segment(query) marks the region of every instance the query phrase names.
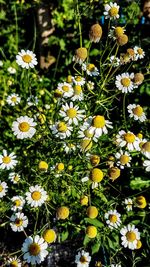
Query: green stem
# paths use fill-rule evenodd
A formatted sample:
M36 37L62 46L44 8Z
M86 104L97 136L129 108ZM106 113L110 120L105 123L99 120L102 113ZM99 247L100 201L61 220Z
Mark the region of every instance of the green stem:
M14 11L15 15L14 13L15 17L15 21L16 31L16 50L18 53L18 19L17 14L16 5L14 5Z
M126 98L126 93L124 93L123 102L123 112L124 124L127 131L126 115L126 102L125 104Z
M101 91L105 85L105 84L110 73L113 67L113 62L115 59L118 52L119 47L118 45L115 53L114 60L113 60L110 68L106 76L106 78L105 78L101 87Z
M34 229L34 236L36 231L38 219L39 213L39 208L36 212L36 219Z
M80 43L80 47L82 47L82 34L81 25L80 18L79 5L78 0L77 1L77 11L78 25L79 29Z

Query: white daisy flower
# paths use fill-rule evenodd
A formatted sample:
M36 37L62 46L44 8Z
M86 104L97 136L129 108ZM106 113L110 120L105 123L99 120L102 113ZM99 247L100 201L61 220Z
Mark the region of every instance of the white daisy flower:
M25 203L25 201L23 197L21 196L14 196L13 198L12 196L11 202L12 200L12 205L11 210L15 212L18 210L20 210L18 211L22 210Z
M113 38L111 39L115 40L120 36L125 33L126 29L125 31L124 27L117 26L117 27L112 26L112 27L109 32L108 37Z
M77 267L88 267L90 263L91 259L91 256L89 256L89 253L84 251L83 249L80 253L79 251L78 253L75 257L75 262L77 265Z
M126 249L127 247L132 250L136 249L138 240L140 240L140 234L137 228L135 228L135 225L132 225L128 224L128 225L123 227L120 231L121 235L122 235L121 240L122 240L122 244Z
M133 202L131 198L129 198L125 199L125 202L124 202L126 206L127 211L131 211L133 206Z
M141 59L145 57L145 53L141 47L137 46L135 46L134 49L135 55L134 59L136 60Z
M96 143L97 141L97 139L103 134L107 134L108 132L107 128L113 128L112 124L113 123L108 120L105 120L104 116L98 115L97 115L93 117L89 117L87 121L87 122L89 125L88 129L90 134L93 134L93 139Z
M20 175L14 172L9 173L9 174L8 178L12 181L10 182L13 182L13 184L17 184L20 179Z
M73 90L73 94L71 98L72 101L82 101L84 99L83 90L82 92L82 87L79 85L74 85Z
M20 103L21 99L18 94L12 93L14 94L9 95L6 100L6 101L9 105L14 106Z
M15 74L16 73L16 69L12 67L8 67L7 71L11 74Z
M47 249L48 245L44 240L43 238L38 235L36 235L36 236L32 238L31 236L27 237L24 242L21 249L24 254L23 257L24 259L27 263L36 264L36 263L39 264L43 261L48 254L48 253Z
M0 181L0 198L1 198L6 195L6 193L8 188L7 183Z
M22 264L21 263L20 259L17 258L17 256L13 257L8 259L10 260L7 261L8 265L8 267L21 267Z
M29 188L29 192L28 192L24 195L26 195L26 200L28 204L32 207L39 207L46 201L48 196L46 191L40 186L38 185L34 185L36 186L32 186Z
M28 220L27 216L24 215L24 213L18 212L14 214L10 217L10 222L11 220L10 225L11 227L14 232L18 232L16 231L20 232L24 230L24 228L26 228L28 224Z
M142 144L141 144L140 148L141 146L141 151L143 155L149 159L150 159L150 141L148 141L146 142Z
M89 90L93 90L94 88L94 82L88 81L86 85L87 85L87 89Z
M146 166L146 171L149 172L150 172L150 160L144 160L143 165L145 168Z
M36 131L37 130L33 127L35 127L37 123L34 122L33 118L29 118L28 116L22 116L18 118L17 119L17 120L13 122L12 126L12 130L18 139L32 138Z
M57 121L54 125L50 126L51 130L52 130L52 134L56 135L54 136L61 138L59 139L64 139L68 138L71 134L72 130L73 132L73 127L62 121L58 122Z
M0 169L7 169L5 170L13 169L16 165L18 161L16 160L16 156L14 152L12 152L12 153L8 155L7 151L5 150L3 150L3 153L4 154L0 155Z
M73 102L70 102L69 106L67 103L64 105L62 105L62 108L59 113L61 117L62 116L63 117L65 121L67 121L69 125L72 124L78 125L78 121L81 121L84 117L84 115L82 113L86 112L83 110L79 110L79 108L76 104L74 107Z
M130 114L129 117L135 119L133 120L138 120L142 122L144 122L146 120L146 116L144 112L142 107L139 105L133 104L129 104L127 107L129 114Z
M3 65L3 61L0 60L0 67L4 66Z
M121 214L118 213L117 210L111 210L107 212L107 214L106 212L104 216L106 220L107 225L108 223L109 228L113 229L114 228L118 228L119 225L120 227L121 222L120 218Z
M29 69L30 67L33 68L34 68L34 66L38 64L36 57L36 56L32 51L28 50L26 51L22 49L21 52L20 51L16 57L16 60L17 64L21 66L23 68Z
M89 63L85 64L84 62L82 65L82 70L85 71L86 71L87 75L92 76L98 76L99 74L98 68L93 64Z
M30 106L37 106L37 105L39 101L38 97L36 96L31 95L31 96L27 98L27 105Z
M120 59L114 55L110 57L110 63L111 63L113 67L118 67L120 64Z
M73 94L73 89L71 85L72 84L70 84L66 82L62 83L59 83L57 87L57 88L62 94L64 98L67 98L72 96Z
M76 150L76 146L74 144L70 143L64 143L63 145L64 151L68 154L69 154L75 151Z
M84 78L80 76L74 76L76 77L72 77L72 80L75 85L78 85L83 86L85 83L85 78Z
M128 74L130 73L124 73L120 75L118 75L116 76L116 80L115 82L116 86L118 89L119 90L123 92L121 93L126 93L130 92L128 93L132 92L135 87L138 87L136 86L135 86L132 80L134 77L134 73Z
M121 150L115 154L116 159L118 159L117 164L118 167L119 165L121 169L124 169L125 166L129 167L131 166L130 163L131 159L130 154L126 151L124 152Z
M113 19L119 18L119 13L118 15L119 11L119 7L120 8L117 4L118 3L114 3L110 2L110 3L105 5L104 8L105 9L104 14L105 18L108 19L108 18Z
M118 146L122 147L126 146L127 147L129 151L137 150L138 151L140 150L139 145L140 141L138 137L137 137L131 132L130 131L126 133L124 130L120 130L122 131L119 131L119 133L116 137L116 142Z

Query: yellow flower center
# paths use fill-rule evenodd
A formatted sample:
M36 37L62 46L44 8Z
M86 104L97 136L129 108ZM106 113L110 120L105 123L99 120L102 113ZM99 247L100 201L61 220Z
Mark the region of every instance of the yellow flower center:
M69 90L69 86L64 85L62 88L62 89L64 92L68 92Z
M23 220L18 218L15 220L15 225L18 227L22 225L23 224Z
M139 133L138 132L137 136L140 140L141 139L143 138L143 134Z
M43 161L40 161L38 167L40 170L46 171L48 169L48 165L47 162Z
M75 118L77 114L77 112L75 108L69 108L66 113L67 113L68 117L71 118Z
M44 239L47 243L51 243L55 241L56 239L56 234L54 230L53 229L49 229L47 230L43 233L43 237Z
M126 133L124 136L125 141L128 143L133 143L135 140L135 135L131 133Z
M98 128L103 128L105 125L105 120L104 116L97 115L97 117L96 115L94 119L93 117L92 125L93 123L93 127Z
M127 155L121 155L120 160L121 164L125 165L126 164L129 162L129 156Z
M95 67L95 65L93 64L88 64L87 66L87 70L91 71L90 72L94 71Z
M58 125L58 131L61 132L65 133L67 130L67 126L64 122L60 122Z
M17 100L17 98L15 96L11 98L11 101L15 103Z
M139 240L137 240L137 242L136 249L140 249L142 246L142 242Z
M15 206L19 207L21 205L21 201L18 199L14 201Z
M90 159L91 164L95 166L96 165L98 165L100 161L100 157L97 155L92 155Z
M11 158L8 156L6 156L2 158L3 163L8 164L11 162Z
M92 145L92 141L88 139L83 139L81 142L81 146L84 151L86 151L90 149L91 149Z
M82 91L82 89L80 85L75 85L74 89L74 93L75 95L79 95Z
M103 178L103 173L100 169L96 168L95 168L91 171L90 175L90 179L94 182L101 182Z
M36 256L40 253L41 249L39 245L36 243L32 243L29 247L29 251L30 255L35 256Z
M148 142L147 142L142 145L142 149L146 151L146 152L150 152L150 141Z
M15 260L10 263L10 267L18 267L18 262Z
M87 49L83 47L81 47L76 50L76 54L78 58L84 61L87 57Z
M78 82L79 82L83 79L82 78L81 76L77 76L76 78L75 76L75 80Z
M23 55L22 58L25 63L30 63L32 61L32 57L30 55L26 54L27 55Z
M80 201L81 205L88 205L88 196L84 196L80 198Z
M109 219L111 223L116 223L117 221L117 216L112 214L110 216L109 214Z
M18 182L20 178L18 177L20 176L16 175L14 177L14 181L17 182Z
M0 192L2 192L4 188L3 189L2 185L0 185Z
M86 213L87 211L87 215L88 217L93 219L97 217L98 215L98 211L96 207L94 206L90 206L89 208L88 206Z
M146 200L144 196L139 196L136 198L136 202L139 208L144 208L148 205L147 204Z
M81 256L80 261L82 264L88 263L87 262L87 258L85 256Z
M116 27L115 30L115 35L118 36L122 35L124 33L124 29L121 27Z
M126 235L127 241L132 242L136 240L136 234L134 232L130 231L126 233Z
M67 207L63 206L59 208L58 207L57 214L58 218L61 219L66 219L69 215L69 208Z
M97 234L97 228L94 226L88 226L86 229L86 233L89 238L95 238Z
M143 108L141 106L137 106L137 107L133 109L133 113L139 117L143 114Z
M119 168L115 167L111 167L109 170L109 175L110 177L113 181L119 177L121 173Z
M29 123L25 122L21 122L23 123L20 123L18 128L19 128L20 131L24 132L28 132L30 128L30 127Z
M37 201L41 199L41 193L39 191L36 191L32 192L31 196L33 200Z
M64 164L62 163L58 163L56 167L58 171L63 171L64 169Z
M88 138L92 138L93 137L93 133L90 133L89 130L85 130L84 133L84 135Z
M141 55L142 55L143 51L144 50L140 48L138 49L137 50L138 54Z
M132 81L128 78L126 77L121 79L121 84L125 87L129 87L129 86L131 82Z
M110 16L113 17L117 15L118 13L118 8L116 7L112 7L109 11Z

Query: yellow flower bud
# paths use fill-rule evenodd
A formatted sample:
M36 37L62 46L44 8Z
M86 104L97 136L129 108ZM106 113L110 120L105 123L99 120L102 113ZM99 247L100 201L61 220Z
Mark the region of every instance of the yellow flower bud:
M94 226L88 226L86 229L86 235L90 238L95 238L97 234L97 228Z
M48 164L44 161L40 161L38 166L39 170L43 171L47 171L48 167Z
M57 218L60 219L64 219L68 218L69 214L69 208L65 206L61 206L63 207L59 207L57 210Z

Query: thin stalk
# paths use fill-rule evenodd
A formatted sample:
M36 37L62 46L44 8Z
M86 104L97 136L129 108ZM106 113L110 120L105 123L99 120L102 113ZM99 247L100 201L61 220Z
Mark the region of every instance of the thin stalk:
M18 19L17 14L16 5L14 5L14 11L15 15L14 13L15 17L15 21L16 31L16 49L18 53L18 39L19 41L18 33Z
M34 16L34 30L33 43L32 51L34 51L35 50L36 40L37 31L35 18Z
M82 47L82 32L80 18L79 5L79 4L78 0L77 1L77 11L78 25L79 29L80 43L80 47Z
M124 93L123 102L123 112L124 124L127 131L126 115L126 102L125 104L126 98L126 93Z
M34 229L34 236L36 231L38 219L39 213L39 208L36 212L36 219Z
M59 61L61 52L61 48L60 46L59 50L56 62L55 67L53 78L54 81L57 71L58 67L58 65Z
M105 81L106 82L109 75L111 71L113 66L113 61L111 65L111 66L106 76L106 78L105 78L101 87L101 91L105 85ZM118 52L119 47L118 45L115 53L114 61Z

